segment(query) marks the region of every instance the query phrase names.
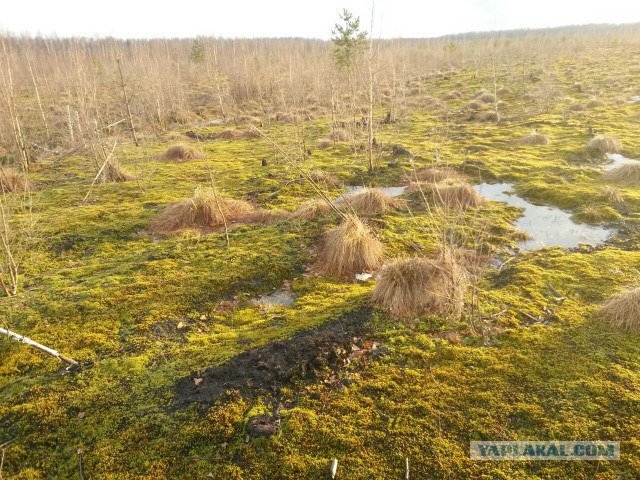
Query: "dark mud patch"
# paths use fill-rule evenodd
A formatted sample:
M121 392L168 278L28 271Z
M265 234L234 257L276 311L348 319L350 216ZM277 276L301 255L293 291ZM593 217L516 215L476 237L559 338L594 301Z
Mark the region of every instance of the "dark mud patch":
M289 339L276 341L264 346L246 351L221 365L209 368L200 373L195 373L178 381L175 390L176 407L180 408L192 403L210 404L222 398L231 390L239 391L243 396L254 396L262 394L277 394L281 386L297 378L317 379L321 373L342 368L348 360L355 339L366 333L372 310L367 308L350 313L335 321L323 325L315 329L301 332Z

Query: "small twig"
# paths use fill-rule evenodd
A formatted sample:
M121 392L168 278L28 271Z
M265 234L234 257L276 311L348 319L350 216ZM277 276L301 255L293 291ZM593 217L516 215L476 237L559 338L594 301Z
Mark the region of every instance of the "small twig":
M7 335L8 337L21 343L25 343L53 356L58 358L71 366L78 367L79 365L76 361L70 358L60 354L59 352L34 341L26 337L16 333L8 329L0 328L0 334Z
M79 476L80 480L84 480L83 467L82 460L83 450L80 448L78 448L77 452L79 464Z
M117 145L117 141L116 143L115 141L111 151L104 162L100 169L98 171L94 179L91 184L89 189L87 193L83 199L82 202L83 203L87 200L95 183L99 177L114 153Z
M409 457L406 457L405 462L405 474L404 478L405 480L409 480L410 478Z
M538 321L539 323L540 319L533 316L534 315L528 314L528 313L521 310L518 310L519 313L526 317L530 320L537 323Z

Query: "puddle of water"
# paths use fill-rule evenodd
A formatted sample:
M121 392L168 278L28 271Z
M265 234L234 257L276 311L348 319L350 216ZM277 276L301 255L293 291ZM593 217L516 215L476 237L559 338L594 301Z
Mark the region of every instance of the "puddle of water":
M399 196L403 194L407 187L405 186L393 186L391 187L371 187L381 190L390 196L395 197ZM366 189L366 187L358 186L346 186L347 190L346 195L357 193L359 191Z
M274 306L290 306L294 303L295 299L295 295L290 291L282 290L272 293L273 294L262 295L257 299L252 299L252 302L257 304L260 303L269 305Z
M365 281L369 279L373 278L373 275L368 273L361 273L355 275L356 280L361 281Z
M614 229L575 223L571 218L571 214L563 211L556 207L535 205L510 192L514 185L507 183L492 184L484 183L473 187L476 191L489 200L504 202L510 205L523 209L523 215L517 220L516 225L520 230L527 233L532 239L518 243L523 252L547 246L560 246L566 248L576 247L582 243L597 245L607 240L615 231Z
M620 154L612 153L606 153L607 157L612 161L603 167L605 171L608 171L623 165L636 163L639 161L637 160L627 158Z

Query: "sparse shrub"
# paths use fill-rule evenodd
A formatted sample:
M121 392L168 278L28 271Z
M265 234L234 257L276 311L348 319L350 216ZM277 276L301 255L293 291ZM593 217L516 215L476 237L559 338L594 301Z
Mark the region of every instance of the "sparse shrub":
M160 159L170 161L187 161L199 159L204 159L206 154L194 148L189 146L180 145L176 145L170 147L162 154L157 157Z
M529 146L546 145L550 143L549 138L545 135L536 131L532 131L531 133L520 139L517 143L520 145Z
M203 230L220 227L226 222L234 222L245 218L254 211L251 205L243 201L216 196L211 189L197 188L193 197L168 206L164 211L160 213L152 223L150 229L153 233L168 234L188 229L194 229Z
M640 333L640 286L635 288L619 293L606 301L598 311L597 315L607 321L613 326L632 333Z
M455 261L451 255L442 255L434 260L417 257L394 260L383 267L380 277L372 294L372 301L395 317L403 317L426 314L443 316L449 318L458 319L463 311L464 299L469 282L467 272Z
M604 180L620 183L636 183L640 182L640 162L636 163L630 163L622 165L604 173Z
M607 153L618 153L622 152L623 148L621 142L614 138L610 137L600 136L596 136L589 141L586 145L585 148L589 151L596 154L603 155Z
M345 278L354 276L356 273L369 272L379 268L382 263L384 248L381 242L373 236L370 230L361 220L354 216L349 216L337 227L327 232L319 250L320 267L325 273L337 275Z
M373 215L385 212L399 207L401 203L398 199L392 197L379 188L367 188L355 192L345 197L345 203L357 213L363 215Z
M25 192L28 188L30 186L24 175L18 173L7 169L0 168L0 193L18 193Z

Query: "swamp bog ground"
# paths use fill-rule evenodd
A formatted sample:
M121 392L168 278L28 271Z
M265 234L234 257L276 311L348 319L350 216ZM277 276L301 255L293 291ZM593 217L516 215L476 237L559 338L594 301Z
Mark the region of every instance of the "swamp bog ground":
M30 171L35 238L24 242L17 295L0 297L0 324L79 361L80 369L66 369L59 360L18 342L0 338L0 438L3 479L126 479L205 478L279 479L326 478L330 461L337 458L339 479L404 478L408 458L412 479L633 479L640 475L640 337L595 314L609 297L637 286L640 261L640 179L607 177L607 151L587 145L595 139L610 139L617 154L640 160L640 67L640 43L637 36L587 49L575 49L506 64L465 64L407 79L397 91L392 122L382 101L374 110L375 134L374 168L369 171L361 114L336 116L312 98L305 107L314 114L273 115L254 105L255 115L177 126L162 134L141 136L138 147L124 133L115 146L119 167L130 175L129 181L97 183L90 152L81 151L31 164ZM423 313L398 317L370 299L382 271L375 267L359 278L323 271L325 233L339 225L349 202L335 201L351 187L407 187L389 209L359 212L366 230L383 245L385 263L401 257L436 258L447 244L460 256L474 255L458 315ZM552 244L521 248L541 225L526 233L515 227L523 211L505 203L479 199L459 209L441 198L443 190L414 180L435 170L446 173L449 185L509 184L512 194L534 205L554 208L571 217L556 229L588 226L608 232L596 241L589 237L569 247ZM468 458L471 440L620 440L621 461L544 462L474 462ZM244 201L227 211L227 227L161 233L157 220L170 205L200 195L214 183L218 198ZM161 154L177 144L204 154L184 159ZM549 140L532 146L522 139L533 132ZM318 196L318 184L336 211ZM6 202L14 201L21 193L5 193ZM27 117L38 122L36 105ZM27 212L15 214L19 226Z

